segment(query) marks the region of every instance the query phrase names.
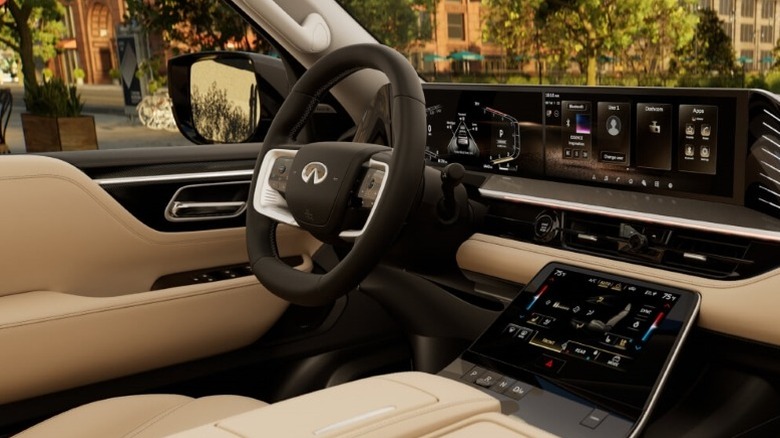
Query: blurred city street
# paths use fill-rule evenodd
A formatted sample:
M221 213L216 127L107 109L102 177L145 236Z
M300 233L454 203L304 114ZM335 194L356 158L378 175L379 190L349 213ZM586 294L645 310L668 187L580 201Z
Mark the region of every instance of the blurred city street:
M132 117L125 115L125 111L121 85L82 85L77 88L85 104L83 114L94 116L99 149L110 149L144 147L154 147L188 145L192 144L179 133L149 129L140 123L137 116ZM2 84L0 87L10 89L13 96L13 109L8 125L6 136L6 141L12 154L18 154L25 153L25 146L20 114L26 110L23 98L23 87L19 84Z

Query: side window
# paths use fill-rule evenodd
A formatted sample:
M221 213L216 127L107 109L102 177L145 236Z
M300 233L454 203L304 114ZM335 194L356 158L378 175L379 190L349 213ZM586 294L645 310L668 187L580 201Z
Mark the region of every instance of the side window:
M168 2L150 2L142 0L76 0L68 2L44 0L38 2L26 23L15 23L12 12L0 14L0 99L0 153L13 153L107 149L143 147L168 147L191 144L176 128L167 93L167 59L180 54L212 50L238 50L272 54L271 46L236 13L218 0L206 0L193 7L184 0ZM21 50L17 41L25 31L36 43L31 53ZM20 8L20 2L6 2L5 9ZM10 25L19 31L8 31Z

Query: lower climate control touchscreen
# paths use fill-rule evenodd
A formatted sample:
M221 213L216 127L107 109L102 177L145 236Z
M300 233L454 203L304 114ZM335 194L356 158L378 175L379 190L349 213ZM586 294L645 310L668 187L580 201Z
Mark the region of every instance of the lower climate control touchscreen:
M595 397L605 405L628 416L637 415L645 407L697 312L699 296L692 292L557 264L548 266L525 288L491 327L470 349L466 359L482 365L501 368L506 372L531 373L556 382L581 397Z
M425 84L428 131L426 153L430 162L442 164L458 162L470 169L514 176L573 181L645 192L693 197L733 198L737 105L745 105L745 97L736 91L652 90L652 97L643 89L585 89L574 87L531 87L470 86L466 89L453 85Z

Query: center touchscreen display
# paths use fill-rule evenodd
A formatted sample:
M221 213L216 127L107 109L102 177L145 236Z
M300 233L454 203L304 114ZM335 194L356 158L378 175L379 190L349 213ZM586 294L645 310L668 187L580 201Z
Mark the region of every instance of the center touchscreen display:
M691 292L561 265L549 265L518 296L484 335L470 348L471 360L488 365L514 369L522 373L531 373L557 381L580 396L587 397L589 393L608 399L600 401L627 415L641 411L666 368L672 355L691 322L698 306L698 295Z
M426 84L424 88L427 108L427 157L430 162L442 164L458 162L470 169L506 175L579 182L645 192L696 197L732 198L734 193L734 152L737 106L746 100L737 91L700 91L626 89L562 87L525 87L469 86L468 90L452 85Z

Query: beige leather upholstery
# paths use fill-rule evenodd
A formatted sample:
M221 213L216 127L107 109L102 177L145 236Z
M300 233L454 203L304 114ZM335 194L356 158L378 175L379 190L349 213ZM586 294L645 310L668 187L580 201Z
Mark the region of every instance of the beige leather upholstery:
M82 406L41 423L17 435L18 438L121 438L142 438L161 437L227 417L262 407L266 404L250 398L235 396L219 396L196 399L175 395L143 395L110 399Z
M488 413L472 417L450 426L443 428L423 437L426 438L556 438L557 436L529 424L516 417L509 417L501 414L493 413Z
M16 438L77 437L81 438L102 437L150 438L168 436L179 438L276 437L396 437L455 438L478 437L503 438L555 438L551 434L515 418L499 414L499 402L485 393L453 380L423 373L407 372L374 377L337 386L270 405L243 397L229 396L208 397L196 400L176 395L151 395L117 398L85 405L48 420L20 434Z
M497 400L480 391L455 381L424 373L408 372L375 377L345 384L291 399L177 434L176 438L201 437L301 437L418 437L472 416L488 412L498 412L500 408Z
M235 349L253 342L269 329L288 305L267 291L252 276L205 285L189 286L116 297L85 297L49 291L39 291L0 297L0 350L3 354L2 372L0 376L0 403L21 399L208 356Z
M0 404L234 350L258 339L281 316L287 305L262 287L253 277L151 291L151 284L162 275L247 262L245 230L241 228L196 232L166 233L155 231L137 220L99 186L77 168L60 160L39 156L9 156L0 161L0 241L4 258L0 264L0 346L3 359L0 376ZM311 269L311 257L321 244L308 234L292 227L280 226L276 237L281 256L302 255L304 262L300 269Z
M531 280L538 271L550 262L561 262L597 270L616 273L700 292L702 299L698 325L711 330L765 343L780 345L780 332L777 328L777 310L780 306L780 269L748 280L732 281L718 281L631 264L482 234L475 234L460 247L457 256L458 265L463 269L523 284Z

